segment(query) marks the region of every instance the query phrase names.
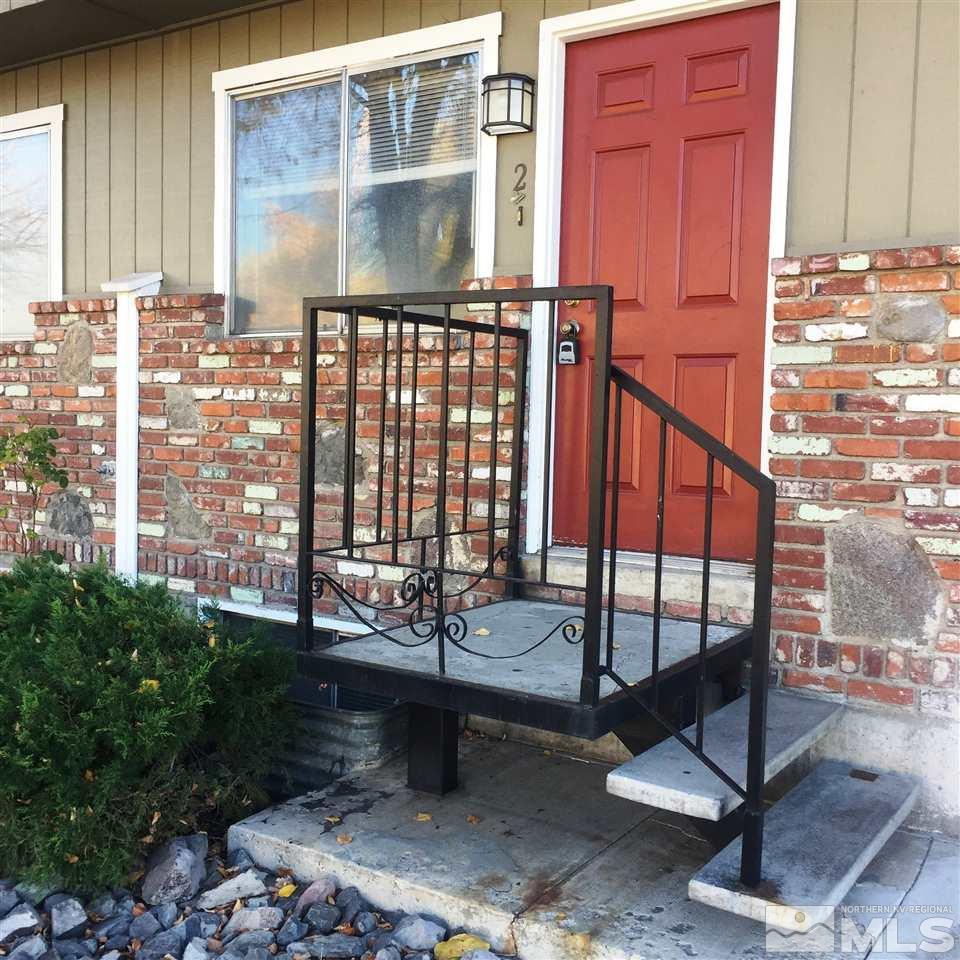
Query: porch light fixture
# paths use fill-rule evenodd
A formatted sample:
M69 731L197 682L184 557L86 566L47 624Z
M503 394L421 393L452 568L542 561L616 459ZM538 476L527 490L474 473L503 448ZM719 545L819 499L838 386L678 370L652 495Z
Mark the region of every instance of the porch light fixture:
M533 111L535 82L530 76L516 73L503 73L484 77L482 81L482 119L481 130L486 134L495 136L508 133L529 132L533 130Z

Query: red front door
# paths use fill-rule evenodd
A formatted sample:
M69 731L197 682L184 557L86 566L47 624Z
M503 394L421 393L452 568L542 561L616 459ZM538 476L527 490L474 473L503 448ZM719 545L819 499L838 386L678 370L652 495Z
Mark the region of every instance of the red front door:
M778 6L770 5L568 44L567 48L559 279L562 284L607 283L614 285L613 360L754 464L759 460ZM554 524L555 542L584 543L587 517L589 390L594 343L593 312L588 304L561 306L560 320L575 318L581 325L581 363L558 368ZM653 550L656 519L658 420L653 414L635 414L633 401L625 400L622 442L619 544L624 549ZM701 551L706 455L675 437L667 451L665 551L691 555ZM721 468L715 472L714 555L747 559L753 551L753 490Z

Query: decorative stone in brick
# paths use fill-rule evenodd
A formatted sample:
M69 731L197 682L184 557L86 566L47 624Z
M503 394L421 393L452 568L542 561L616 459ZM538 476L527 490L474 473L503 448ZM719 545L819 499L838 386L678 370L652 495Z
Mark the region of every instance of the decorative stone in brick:
M75 539L85 539L91 536L94 528L93 519L88 501L73 490L64 490L52 496L46 508L50 530L57 536Z
M189 493L180 479L172 474L167 474L164 479L164 493L167 509L167 516L172 534L178 538L192 540L205 540L210 538L212 534L211 528L193 504Z
M943 305L938 298L913 296L882 298L875 318L879 337L901 342L919 342L932 340L942 335L947 318Z
M94 336L90 327L85 321L77 321L67 328L59 356L59 378L65 382L77 384L90 384L93 379Z
M164 396L167 418L171 429L188 431L199 429L199 419L193 391L190 387L170 384L165 387Z
M828 532L827 540L830 558L828 598L833 632L837 637L862 637L876 642L905 644L933 642L937 633L938 622L943 610L943 598L937 573L913 537L897 529L857 514L844 519Z
M345 430L340 426L318 429L315 454L316 476L316 483L336 488L342 488L345 474ZM355 486L364 487L367 482L367 459L362 443L358 443L355 450L354 463Z

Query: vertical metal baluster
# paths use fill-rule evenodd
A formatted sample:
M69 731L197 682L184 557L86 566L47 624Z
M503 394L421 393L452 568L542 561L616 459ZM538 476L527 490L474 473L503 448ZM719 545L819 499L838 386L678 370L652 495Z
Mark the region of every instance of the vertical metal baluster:
M541 519L540 570L540 583L547 582L547 555L550 533L550 507L552 456L552 442L554 409L553 400L554 389L556 308L557 304L555 300L550 300L548 312L547 350L546 412L544 438Z
M384 473L385 453L386 394L387 380L387 362L388 322L385 316L382 321L382 352L379 429L378 464L378 473L375 541L380 542L382 534L383 510L383 487L382 478Z
M510 596L516 599L520 594L522 568L520 557L520 505L525 437L527 346L528 341L525 335L516 337L516 357L514 369L515 390L514 395L514 427L512 439L512 453L510 499L510 514L508 534L508 572L514 579L510 586Z
M469 338L468 369L468 381L466 415L464 459L464 483L462 513L462 530L467 531L469 518L469 501L470 461L472 422L472 412L474 385L475 353L476 335L475 330L471 330Z
M299 532L297 565L298 649L309 650L313 647L313 597L311 590L314 562L315 443L316 435L316 379L317 325L313 311L304 306L303 317L301 367L302 372L300 433L301 437L299 507Z
M712 537L712 521L714 488L714 456L708 453L706 472L706 491L701 599L699 649L699 673L697 699L697 715L696 744L698 749L702 749L707 666L707 628Z
M666 449L667 423L661 416L659 423L657 512L655 554L655 576L653 606L653 630L652 643L651 684L652 706L655 711L658 707L659 687L659 664L660 642L664 526Z
M391 507L391 561L396 564L398 557L399 519L400 503L401 422L402 407L401 402L402 389L403 325L403 308L399 305L396 309L397 318L396 322L395 349L396 355L394 401L394 438Z
M438 457L438 517L437 521L438 555L437 571L438 583L437 609L438 629L438 670L442 676L445 672L445 646L442 571L445 565L447 461L447 440L449 392L450 346L450 323L451 305L444 303L442 370L439 450Z
M421 587L418 591L417 596L417 601L418 621L422 619L424 604L424 592L422 587L426 570L426 548L427 538L423 536L420 540L420 566L419 570L421 577Z
M343 531L343 540L349 557L353 557L354 547L354 512L355 490L356 433L358 362L358 310L353 308L350 314L350 329L348 333L348 378L346 420Z
M416 430L419 348L419 321L413 321L413 340L411 386L411 407L408 464L408 491L406 536L411 538L413 531L414 472L415 466Z
M618 519L620 492L619 486L620 472L621 432L623 388L617 383L615 397L613 451L613 470L611 490L611 517L608 580L608 589L606 643L606 667L612 670L613 662L617 548L618 534Z
M495 550L497 459L498 446L499 394L499 369L501 345L501 302L496 302L494 314L494 346L491 409L491 430L489 468L490 472L488 491L488 568L492 570Z

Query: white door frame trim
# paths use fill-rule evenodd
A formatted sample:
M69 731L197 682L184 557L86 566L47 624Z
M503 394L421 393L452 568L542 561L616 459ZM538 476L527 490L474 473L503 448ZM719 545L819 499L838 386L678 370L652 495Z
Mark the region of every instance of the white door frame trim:
M631 0L618 4L544 20L540 22L534 212L533 286L556 286L558 277L563 148L565 46L570 42L761 5L776 0ZM785 245L789 154L794 65L794 50L797 0L779 0L780 5L768 259L783 256ZM547 364L554 361L546 356L548 314L545 304L536 304L532 315L526 549L530 553L539 552L541 536L542 488L547 417L555 422L552 400L546 397ZM764 342L764 382L762 403L761 468L766 472L768 465L769 420L766 416L770 397L773 279L769 275ZM552 532L552 490L549 520Z

